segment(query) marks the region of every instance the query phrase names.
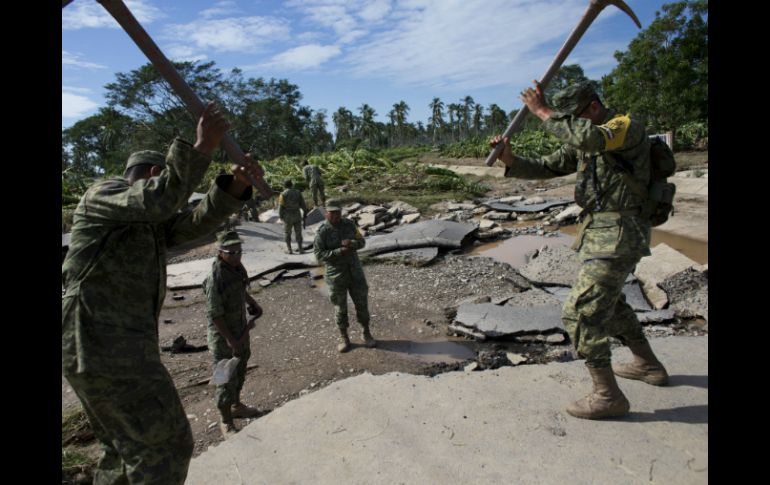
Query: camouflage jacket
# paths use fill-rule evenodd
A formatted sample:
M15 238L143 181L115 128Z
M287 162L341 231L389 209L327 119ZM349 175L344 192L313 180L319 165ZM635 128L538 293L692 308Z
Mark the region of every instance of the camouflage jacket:
M317 185L323 185L323 182L319 168L315 165L308 165L303 168L303 172L305 180L312 186Z
M279 210L279 215L280 219L287 223L297 222L302 220L302 216L300 213L300 208L303 212L303 214L307 214L307 208L302 194L298 189L290 188L283 191L280 195L278 200Z
M208 346L213 352L220 348L227 349L227 342L217 329L213 322L214 318L222 318L225 325L235 339L240 339L246 327L246 292L249 285L248 275L242 264L237 267L229 265L217 256L212 264L211 271L203 283L203 290L206 296L208 323Z
M166 281L166 249L211 233L251 195L250 187L238 201L222 189L232 175L219 176L205 197L194 209L181 212L193 190L200 183L211 159L196 151L189 143L176 139L167 154L167 166L159 176L129 184L125 178L117 177L95 183L83 196L74 213L70 248L62 267L62 281L65 292L62 298L62 367L65 374L83 373L130 376L145 375L160 366L157 320L165 297Z
M623 176L624 170L643 186L648 184L650 175L649 142L644 126L628 116L619 115L613 110L608 110L608 114L602 125L595 125L589 120L556 111L542 125L566 144L558 150L542 159L530 159L516 156L513 167L506 168L505 176L529 179L543 179L557 177L577 172L575 195L576 203L583 208L585 213L574 248L580 250L582 260L598 257L641 256L649 255L650 223L637 215L644 200L627 185Z
M319 227L314 240L314 254L319 263L323 262L326 267L325 277L327 284L332 285L339 279L347 278L353 275L363 279L363 269L356 250L347 255L341 255L341 242L346 239L351 240L351 248L359 250L365 247L365 240L355 223L349 219L342 218L337 227L326 221Z

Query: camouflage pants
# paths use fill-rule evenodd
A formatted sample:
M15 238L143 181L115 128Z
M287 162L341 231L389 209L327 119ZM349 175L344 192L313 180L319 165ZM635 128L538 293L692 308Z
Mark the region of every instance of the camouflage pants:
M302 219L300 215L296 217L288 217L283 221L284 223L285 241L287 245L291 245L291 236L292 228L294 231L296 243L301 247L302 241Z
M240 361L233 376L227 384L216 386L215 397L216 405L224 419L229 419L232 405L240 401L240 394L246 378L247 364L251 354L249 346L240 351ZM225 349L219 349L214 354L214 367L219 360L228 359L232 357L232 352L229 348Z
M349 326L347 296L349 293L356 310L356 318L360 325L365 328L369 327L370 315L368 309L368 286L366 282L362 277L354 278L349 277L345 278L338 277L333 283L329 284L330 292L330 301L335 307L335 320L338 327L342 330L346 330Z
M324 184L312 184L311 182L310 189L311 193L314 204L314 206L319 206L318 201L318 195L320 194L321 205L325 205L325 199L326 201L324 190Z
M151 375L135 378L117 378L80 374L65 376L81 401L94 433L101 443L103 454L94 472L93 485L118 484L183 484L186 478L194 444L189 423L173 382L165 367L159 366L158 370Z
M579 356L586 359L586 365L597 368L610 366L611 355L609 337L615 337L625 344L646 342L639 322L632 308L628 304L622 291L625 280L640 258L615 258L613 259L590 259L582 263L576 282L562 309L562 320Z

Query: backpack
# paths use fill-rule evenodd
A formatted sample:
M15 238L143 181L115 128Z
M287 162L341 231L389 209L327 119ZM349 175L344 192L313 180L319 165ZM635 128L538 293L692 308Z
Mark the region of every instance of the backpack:
M623 175L627 185L639 196L646 199L642 206L641 217L650 221L652 227L658 226L666 222L674 211L673 202L676 190L676 186L672 183L667 182L667 178L675 173L676 164L673 152L667 144L659 138L650 138L650 178L648 186L645 188L624 170Z

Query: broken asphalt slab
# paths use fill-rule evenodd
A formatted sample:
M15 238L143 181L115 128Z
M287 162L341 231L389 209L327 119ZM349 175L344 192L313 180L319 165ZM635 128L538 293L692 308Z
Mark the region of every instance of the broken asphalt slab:
M682 485L708 483L708 336L651 339L651 345L670 373L670 386L654 387L638 381L619 379L619 385L631 403L631 413L625 417L595 421L572 418L563 409L590 390L590 380L583 361L504 367L495 370L445 373L432 377L396 373L374 376L367 373L339 381L288 403L243 428L238 434L192 459L186 484L213 484L311 483L320 485L346 483L389 484L395 483L418 484L516 483L521 484L611 484L674 483ZM617 348L612 354L616 362L630 359L628 348Z
M422 266L426 265L432 261L438 256L439 250L437 247L429 247L425 248L421 248L404 250L385 253L374 256L374 259L379 260L396 261L411 264L418 266Z
M674 275L689 268L694 268L700 271L704 269L701 265L679 252L664 243L661 243L651 249L651 256L642 258L633 274L642 282L643 290L647 298L655 309L663 309L668 303L668 298L665 291L657 285Z
M466 224L449 221L427 220L400 227L389 234L374 236L366 239L366 246L357 253L362 256L378 254L398 250L419 248L432 246L455 249L462 247L463 242L477 227L473 224Z
M507 204L494 201L483 203L483 205L497 211L504 212L525 212L529 213L534 212L541 212L549 209L555 207L568 205L574 202L572 199L557 199L538 204L526 204L526 200L515 204Z
M312 267L319 266L311 249L314 236L314 232L303 230L303 245L306 249L303 254L287 254L284 238L284 226L280 224L245 222L235 228L243 241L243 252L241 261L251 279L283 268ZM200 287L210 271L214 257L204 259L167 265L167 287L172 290L190 289ZM296 243L292 242L293 247L296 248Z
M528 333L545 333L565 330L561 318L561 305L556 304L531 306L511 306L510 301L505 305L501 306L490 303L474 304L464 304L459 306L455 318L455 323L463 326L492 338L518 335Z
M623 288L622 291L626 298L626 302L636 311L650 311L653 309L645 299L638 281L632 281L626 283ZM550 286L542 288L546 291L551 294L561 302L565 302L571 290L571 287L555 286Z

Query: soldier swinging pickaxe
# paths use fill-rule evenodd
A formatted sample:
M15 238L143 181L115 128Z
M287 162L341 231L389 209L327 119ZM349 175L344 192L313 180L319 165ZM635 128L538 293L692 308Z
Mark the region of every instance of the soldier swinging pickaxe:
M98 0L128 34L170 85L174 91L183 101L192 115L197 118L203 113L204 104L165 56L121 0ZM232 161L243 166L249 163L239 145L226 133L222 140L223 147ZM273 196L273 191L262 177L255 179L249 175L252 185L266 198ZM264 170L257 163L253 162L259 174L264 174ZM68 4L73 0L62 0L62 9Z
M623 0L590 0L589 5L584 15L559 51L548 69L539 82L543 90L545 89L552 78L557 72L567 57L589 26L606 6L611 4L616 6L629 15L640 29L641 25L635 14L626 4ZM485 162L487 166L492 166L503 149L504 145L502 139L510 137L514 133L520 130L523 124L525 117L530 112L526 105L521 108L508 127L501 138L501 140L487 158Z

